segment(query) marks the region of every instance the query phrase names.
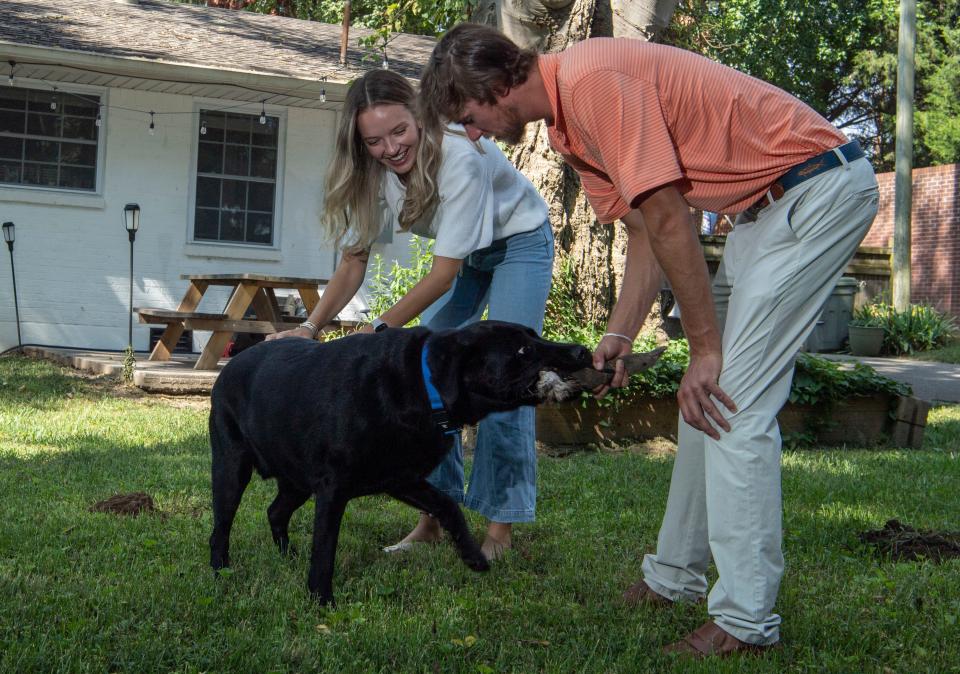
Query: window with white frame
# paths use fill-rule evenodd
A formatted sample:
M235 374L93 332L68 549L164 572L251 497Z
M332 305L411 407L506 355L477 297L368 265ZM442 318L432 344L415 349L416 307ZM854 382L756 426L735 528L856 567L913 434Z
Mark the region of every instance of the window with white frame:
M279 130L279 117L206 110L200 110L198 133L197 171L193 240L269 245L273 243Z
M0 184L57 188L87 191L96 191L100 98L95 95L34 89L22 86L0 86Z

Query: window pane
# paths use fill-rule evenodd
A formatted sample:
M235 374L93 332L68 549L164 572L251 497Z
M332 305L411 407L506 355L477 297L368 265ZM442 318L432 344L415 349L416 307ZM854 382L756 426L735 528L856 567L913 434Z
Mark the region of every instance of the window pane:
M230 212L222 211L222 223L220 240L225 241L244 241L244 212Z
M56 102L59 109L62 97L51 92L46 91L30 90L28 100L28 109L32 111L37 111L54 112L50 106L52 102Z
M250 143L250 128L253 117L248 115L228 114L225 119L226 137L226 142L242 144L246 145Z
M247 216L247 241L252 243L271 244L272 220L272 215L249 213Z
M0 182L19 184L21 181L21 163L19 162L0 161Z
M25 157L27 160L38 161L57 162L58 158L59 143L55 141L31 140L26 140Z
M35 164L25 163L23 181L24 184L49 186L57 186L57 175L58 171L56 165Z
M89 168L62 166L60 172L60 176L59 187L79 189L95 189L96 173L95 168Z
M97 136L97 128L95 125L95 120L91 118L69 117L64 117L62 124L62 134L64 138L75 139L96 140Z
M3 108L20 111L25 111L26 107L27 90L20 88L4 86L0 88L0 108Z
M245 146L227 145L225 149L224 167L223 172L228 175L248 176L250 173L250 148Z
M199 135L200 126L198 126L198 134L200 139L210 142L218 142L222 143L224 139L224 117L222 113L212 113L208 111L200 110L200 116L201 122L206 122L207 133Z
M218 208L220 204L220 179L213 178L199 177L197 184L197 206L202 206Z
M279 123L279 118L268 116L266 124L261 125L258 120L252 126L252 141L253 145L270 147L275 148L277 146Z
M219 218L219 210L211 209L197 208L195 214L195 239L218 240Z
M60 162L67 164L76 164L84 166L95 166L96 160L96 146L92 145L75 143L67 143L61 143L61 149Z
M0 158L13 159L21 160L23 151L23 139L0 136Z
M249 185L249 193L248 210L272 212L273 208L274 193L275 185L272 183L263 183L251 182Z
M252 166L251 175L255 177L266 178L274 178L276 174L277 155L276 150L260 148L252 148Z
M57 137L61 136L62 121L61 116L54 114L40 114L32 113L28 115L27 130L27 134Z
M224 210L246 210L246 190L247 184L245 181L231 180L223 180L221 205Z
M95 118L99 109L99 98L95 96L91 96L87 94L76 94L74 95L66 95L64 98L63 112L67 115L76 115L92 119Z
M222 173L222 154L223 146L218 144L201 142L199 145L198 156L198 172L207 173Z
M0 110L0 132L19 133L24 133L25 128L26 114L19 112L4 110Z

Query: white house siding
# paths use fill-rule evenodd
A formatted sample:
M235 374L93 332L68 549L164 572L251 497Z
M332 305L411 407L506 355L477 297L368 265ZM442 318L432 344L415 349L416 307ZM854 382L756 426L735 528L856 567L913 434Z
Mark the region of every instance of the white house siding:
M259 113L259 105L236 109L236 102L127 90L86 88L81 91L99 94L106 105L101 132L105 145L101 169L101 185L97 194L0 185L0 221L12 220L16 224L15 263L23 343L120 350L127 345L129 274L129 242L122 223L122 208L129 201L141 206L141 227L135 242L133 305L175 308L187 286L180 274L246 272L295 276L328 277L334 271L334 253L321 234L318 221L324 174L333 149L337 113L323 110L267 107L268 114L281 117L281 150L277 194L276 247L189 243L196 153L195 140L199 107ZM8 254L0 263L0 352L16 345L17 338ZM226 290L214 287L207 292L200 311L221 311L227 300ZM407 258L407 237L395 237L393 244L376 247L388 258ZM148 348L149 326L138 324L134 316L133 345L138 351ZM184 113L156 115L154 136L148 133L149 116L121 108ZM195 348L205 341L204 334L195 334ZM31 86L30 82L18 80L18 86Z

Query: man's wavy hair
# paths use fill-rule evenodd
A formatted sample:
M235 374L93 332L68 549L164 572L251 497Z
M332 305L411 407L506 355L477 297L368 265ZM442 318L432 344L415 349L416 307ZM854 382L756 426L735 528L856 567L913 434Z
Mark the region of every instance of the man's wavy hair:
M536 51L522 49L495 28L481 24L463 23L448 31L437 44L422 74L420 88L420 101L426 127L437 127L446 120L459 121L464 105L471 100L492 105L513 88L524 83L536 62Z

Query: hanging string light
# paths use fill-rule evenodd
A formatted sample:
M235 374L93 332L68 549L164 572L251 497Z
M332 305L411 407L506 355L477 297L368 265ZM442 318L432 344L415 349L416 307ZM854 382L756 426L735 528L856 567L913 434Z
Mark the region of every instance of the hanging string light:
M9 60L8 62L10 66L10 71L8 79L8 86L14 86L14 74L16 63L14 60Z
M207 131L206 120L202 118L201 122L200 133L202 135L206 135Z
M320 94L320 102L325 104L326 100L326 93L325 86L322 86ZM326 83L326 76L324 76L320 78L320 79L322 83Z
M383 52L382 69L387 70L389 70L389 65L387 55L386 46L383 47Z
M262 102L262 106L261 113L259 118L259 122L261 125L265 125L267 121L266 113L265 108L265 98Z
M50 103L50 110L55 111L57 110L58 101L57 94L57 88L55 85L53 88L53 97Z
M155 135L154 111L150 111L149 114L150 114L149 133L151 135Z
M101 127L102 125L102 120L101 111L102 105L98 105L98 109L96 117L95 122L96 127Z

